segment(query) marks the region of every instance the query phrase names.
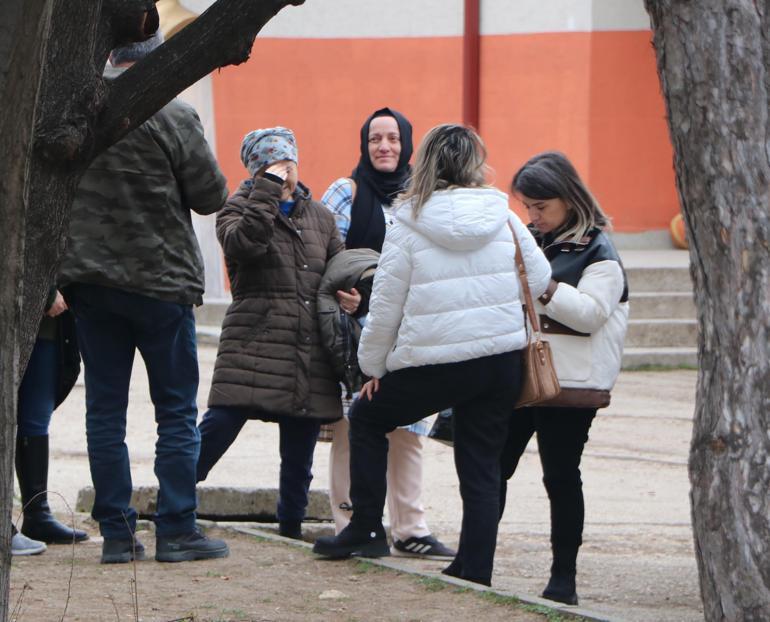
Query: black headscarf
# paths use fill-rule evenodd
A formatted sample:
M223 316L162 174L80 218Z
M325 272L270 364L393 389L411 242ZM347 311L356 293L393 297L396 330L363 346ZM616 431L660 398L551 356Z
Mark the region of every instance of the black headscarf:
M382 205L389 206L397 195L405 189L411 172L409 164L413 151L411 124L402 114L389 108L382 108L371 115L361 128L360 159L358 165L350 175L356 184L356 193L351 212L351 221L346 240L346 248L369 248L381 252L385 234L385 222ZM370 124L374 118L390 115L395 119L399 128L401 147L397 168L391 173L379 172L373 166L368 152Z

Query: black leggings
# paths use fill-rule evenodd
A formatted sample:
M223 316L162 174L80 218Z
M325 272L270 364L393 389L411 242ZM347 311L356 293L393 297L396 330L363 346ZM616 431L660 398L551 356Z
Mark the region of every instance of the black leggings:
M408 368L386 374L380 381L380 388L371 401L361 397L354 404L350 413L351 477L351 498L354 510L351 523L366 529L380 527L385 499L388 444L387 434L396 427L413 423L430 414L450 407L454 407L454 454L463 505L462 528L457 556L452 566L452 575L488 585L491 580L499 511L500 457L508 426L510 409L518 394L521 374L521 355L518 351L461 362Z
M527 408L516 410L511 416L508 435L501 459L501 480L500 513L501 518L505 507L508 479L514 474L520 458L533 434L537 434L538 449L543 470L543 481L550 501L551 517L551 542L553 547L577 548L581 545L584 520L584 503L580 467L582 453L596 409L566 408Z

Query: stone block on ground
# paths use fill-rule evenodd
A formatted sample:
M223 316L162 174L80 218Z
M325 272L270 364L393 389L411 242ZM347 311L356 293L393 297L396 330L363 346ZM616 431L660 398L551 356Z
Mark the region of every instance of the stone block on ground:
M227 521L277 522L276 511L278 496L278 490L274 488L214 487L198 487L198 506L197 513L200 518L212 520ZM134 488L131 503L141 518L151 518L156 510L157 486L144 486ZM306 520L332 521L327 490L310 490ZM94 487L86 487L79 491L77 499L77 511L90 513L94 500Z

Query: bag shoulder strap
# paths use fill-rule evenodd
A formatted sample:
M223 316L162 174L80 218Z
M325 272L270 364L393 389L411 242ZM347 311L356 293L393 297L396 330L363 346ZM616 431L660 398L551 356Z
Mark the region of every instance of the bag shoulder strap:
M520 281L525 300L525 308L533 330L537 335L537 339L539 340L540 329L537 315L535 312L527 275L526 269L520 245L515 232L509 220L508 226L512 234L515 246L515 261L518 271Z

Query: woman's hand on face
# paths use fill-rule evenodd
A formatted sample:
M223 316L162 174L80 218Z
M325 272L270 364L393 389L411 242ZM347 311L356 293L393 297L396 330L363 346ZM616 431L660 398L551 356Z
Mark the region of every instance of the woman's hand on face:
M353 287L349 293L342 291L344 290L339 290L335 293L339 304L343 311L350 315L354 314L357 310L361 302L361 294Z
M270 164L264 172L274 175L283 180L281 200L286 201L291 200L294 192L296 190L298 178L298 172L296 163L289 160L283 160Z
M372 378L364 384L361 389L360 395L366 397L370 402L373 398L373 396L379 389L379 379L376 378Z
M271 164L265 171L265 172L276 176L281 178L282 180L286 180L289 175L290 165L289 161L282 161Z
M55 317L69 309L61 293L57 289L55 300L51 306L45 314L49 317Z

